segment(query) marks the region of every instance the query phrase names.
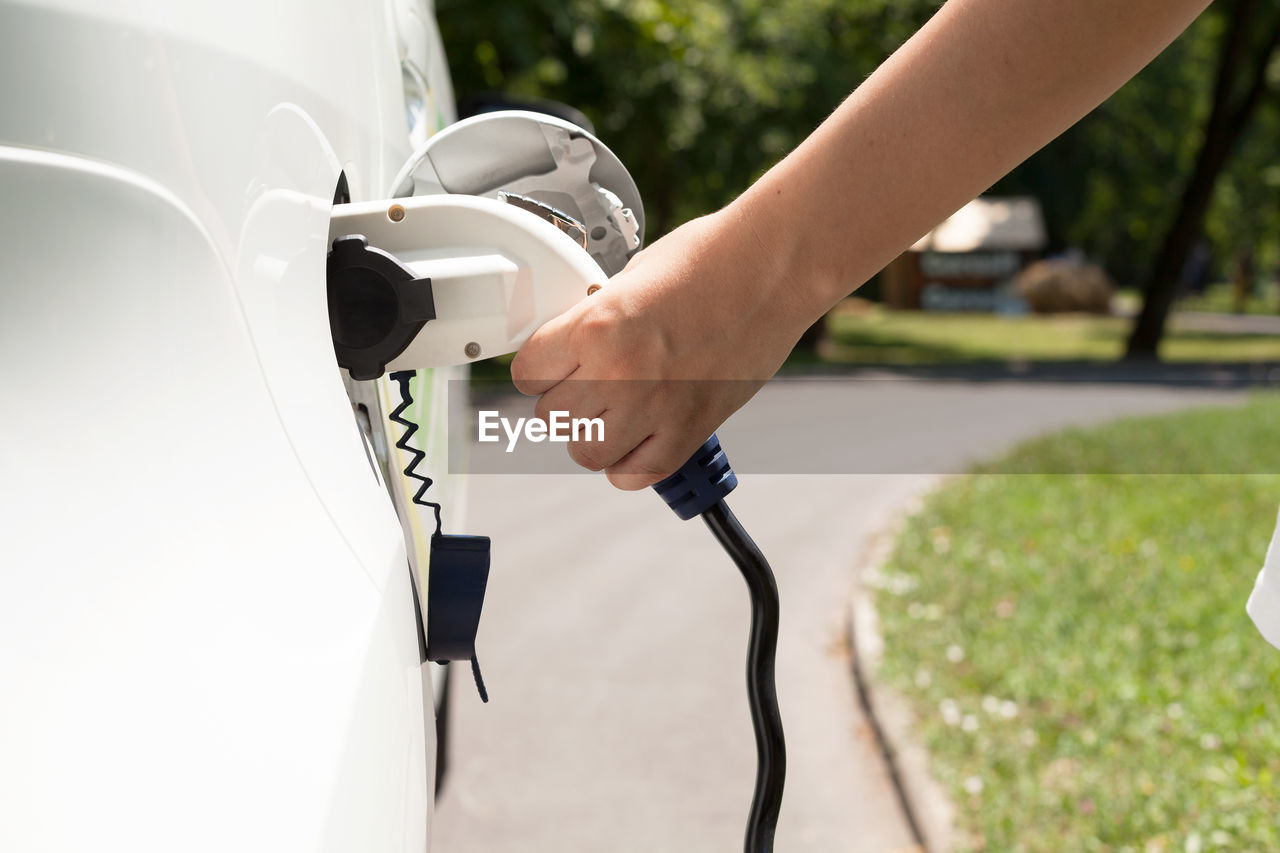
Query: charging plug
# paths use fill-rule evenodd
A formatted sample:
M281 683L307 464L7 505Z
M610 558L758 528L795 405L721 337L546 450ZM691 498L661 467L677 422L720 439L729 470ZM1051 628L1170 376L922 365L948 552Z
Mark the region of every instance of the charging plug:
M717 436L713 433L678 471L653 486L657 492L681 520L688 520L703 513L718 503L737 487L738 481L721 446Z

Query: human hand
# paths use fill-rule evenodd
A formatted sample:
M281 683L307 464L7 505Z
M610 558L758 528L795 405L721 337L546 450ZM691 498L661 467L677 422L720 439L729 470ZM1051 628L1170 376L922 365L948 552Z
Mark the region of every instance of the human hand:
M724 420L746 402L774 374L812 320L791 288L787 263L761 239L744 213L731 208L687 223L643 250L599 291L537 330L512 363L512 378L521 393L541 396L535 412L545 420L551 411L568 411L572 417L603 418L604 440L570 442L570 458L589 470L604 470L612 485L629 490L644 488L673 473Z

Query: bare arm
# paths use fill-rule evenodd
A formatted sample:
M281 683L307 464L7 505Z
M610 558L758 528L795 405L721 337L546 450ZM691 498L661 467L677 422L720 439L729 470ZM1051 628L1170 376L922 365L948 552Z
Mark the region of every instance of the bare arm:
M773 375L805 328L927 231L1103 101L1161 51L1209 4L1206 0L952 0L860 86L810 137L724 210L684 225L642 252L599 293L538 331L512 364L517 386L526 393L544 395L538 410L567 409L577 415L606 418L605 443L570 445L574 460L592 469L605 469L615 486L640 489L676 469L708 435ZM747 380L700 384L698 394L671 379ZM646 380L587 386L566 380Z

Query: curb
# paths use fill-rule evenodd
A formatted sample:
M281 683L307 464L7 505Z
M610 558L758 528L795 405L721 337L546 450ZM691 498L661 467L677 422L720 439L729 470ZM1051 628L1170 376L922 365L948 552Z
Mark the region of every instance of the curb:
M873 594L862 582L866 574L882 567L891 555L893 545L907 518L919 509L919 498L898 509L891 521L874 534L856 569L854 591L849 609L849 636L855 689L884 756L908 823L926 853L949 853L953 848L956 809L943 788L930 774L928 750L914 737L914 715L905 697L877 681L876 675L882 659L884 644Z

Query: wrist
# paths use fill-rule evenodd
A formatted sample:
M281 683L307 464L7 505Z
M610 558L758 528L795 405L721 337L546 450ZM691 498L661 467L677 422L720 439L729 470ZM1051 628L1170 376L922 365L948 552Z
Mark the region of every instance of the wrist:
M855 286L846 282L842 270L825 262L824 253L810 244L811 230L803 225L809 213L793 210L793 199L767 175L720 212L730 228L751 244L743 249L745 265L763 279L762 299L766 311L788 331L792 344Z

